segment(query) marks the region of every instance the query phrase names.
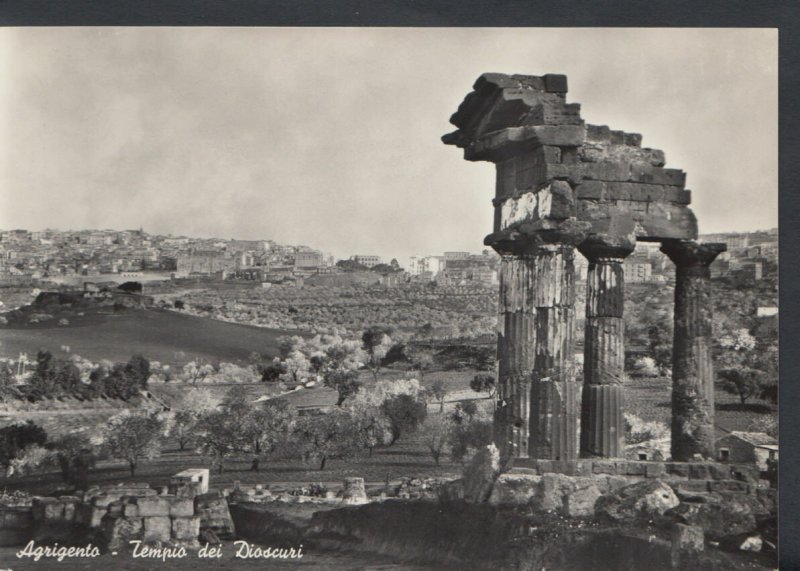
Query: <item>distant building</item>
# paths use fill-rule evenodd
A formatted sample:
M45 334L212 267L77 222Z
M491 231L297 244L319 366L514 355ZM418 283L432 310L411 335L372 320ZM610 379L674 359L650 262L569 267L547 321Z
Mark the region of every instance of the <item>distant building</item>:
M426 256L424 257L414 257L410 258L408 273L413 276L423 277L429 281L431 280L444 269L445 261L443 256Z
M452 251L450 252L444 252L444 257L445 261L460 260L464 260L470 258L470 252L464 252Z
M350 260L354 261L369 268L382 263L381 257L374 255L354 255L350 257Z
M726 243L729 251L737 251L745 249L750 245L750 237L748 234L732 233L720 233L716 234L701 235L699 238L701 242L721 242Z
M473 271L473 281L480 283L483 285L490 286L498 284L498 274L497 270L487 267L476 267Z
M296 253L294 267L300 269L317 269L323 265L323 256L321 252L313 251L302 251Z
M735 431L718 439L716 445L718 460L723 462L740 463L754 463L763 471L767 470L767 459L778 460L778 444L775 438L764 433L756 432L741 432Z
M624 279L625 283L646 283L650 281L652 270L651 264L647 263L635 263L624 263L623 266Z
M216 250L194 250L188 254L182 254L177 256L177 272L184 275L193 274L204 274L208 275L227 270L234 269L236 265L235 260L228 259L224 258L223 253Z

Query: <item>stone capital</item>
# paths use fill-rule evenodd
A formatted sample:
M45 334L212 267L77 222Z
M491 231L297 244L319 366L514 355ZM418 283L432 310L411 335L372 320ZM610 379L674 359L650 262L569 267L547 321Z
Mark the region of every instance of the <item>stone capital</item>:
M590 227L588 223L580 222L573 218L561 221L541 220L526 223L488 235L484 240L484 244L493 248L501 255L533 255L544 249L550 249L555 246L572 248L584 241Z
M592 262L597 261L602 258L623 259L634 251L636 244L635 224L631 215L623 212L613 214L606 219L595 221L592 227L592 231L582 243L578 245L579 251Z
M591 262L595 262L605 259L609 259L621 261L633 252L635 248L635 238L628 236L605 236L601 237L591 237L583 242L578 246L578 250Z
M715 259L719 254L727 250L727 245L724 243L703 243L692 240L667 240L662 243L660 251L667 255L677 267L708 267Z

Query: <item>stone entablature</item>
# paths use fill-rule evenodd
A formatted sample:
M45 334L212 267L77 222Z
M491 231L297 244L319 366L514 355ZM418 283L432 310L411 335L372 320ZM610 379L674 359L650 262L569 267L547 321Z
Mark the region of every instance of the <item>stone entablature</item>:
M660 150L641 147L642 135L612 130L605 126L586 125L580 115L580 104L566 104L567 81L564 75L529 76L494 74L484 74L474 84L473 89L450 120L460 129L443 137L443 142L463 148L465 160L496 163L497 177L494 204L496 210L494 234L516 230L525 232L525 226L538 221L572 218L594 226L621 213L628 213L634 219L636 236L640 240L697 239L697 220L689 207L692 193L685 189L685 172L665 167L665 154ZM490 237L487 242L497 241L501 236Z

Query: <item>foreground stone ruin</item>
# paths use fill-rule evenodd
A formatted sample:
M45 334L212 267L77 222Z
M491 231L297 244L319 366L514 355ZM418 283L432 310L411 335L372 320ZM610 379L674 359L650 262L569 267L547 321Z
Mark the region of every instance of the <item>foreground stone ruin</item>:
M562 461L584 458L618 458L624 455L624 388L622 384L624 361L624 284L622 265L638 241L659 242L676 267L671 450L673 460L714 459L714 379L710 348L711 316L709 264L727 247L720 243L697 243L697 222L689 206L691 197L681 170L666 168L663 151L641 147L642 136L584 123L579 104L566 102L567 78L562 75L529 76L482 74L450 120L459 129L443 137L443 142L463 149L465 160L493 162L496 166L494 230L484 241L501 255L498 337L499 401L495 423L496 440L504 456ZM575 288L574 259L577 251L588 259L583 383L575 380L574 353Z
M70 539L75 540L96 541L109 549L127 547L129 541L141 539L144 543L199 548L199 539L214 540L233 537L235 533L226 498L220 492L208 492L208 469L192 470L188 478L186 473L177 474L170 487L159 492L145 484L128 484L106 487L95 487L72 496L48 497L34 497L30 504L0 509L2 525L0 532L3 545L17 545L31 539L42 541Z

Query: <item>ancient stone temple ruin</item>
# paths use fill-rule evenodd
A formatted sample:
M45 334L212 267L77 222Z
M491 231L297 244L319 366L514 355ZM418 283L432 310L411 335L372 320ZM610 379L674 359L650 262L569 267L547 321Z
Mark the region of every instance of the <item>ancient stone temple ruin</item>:
M498 446L513 457L558 460L598 457L616 458L624 455L624 324L623 317L624 285L622 264L638 241L661 242L661 249L676 266L674 326L671 450L675 461L714 457L714 380L710 348L711 308L709 297L709 265L725 247L724 243L697 243L697 225L682 170L666 168L663 151L641 147L642 136L584 123L579 104L566 102L567 78L561 75L534 76L483 74L450 120L458 129L442 138L445 143L463 148L465 160L496 163L494 231L484 241L501 255L498 337L499 403L494 424ZM574 256L583 254L588 260L583 381L576 379L574 363L575 277Z

